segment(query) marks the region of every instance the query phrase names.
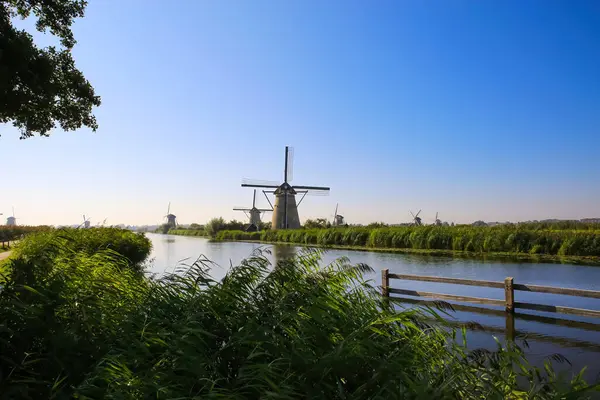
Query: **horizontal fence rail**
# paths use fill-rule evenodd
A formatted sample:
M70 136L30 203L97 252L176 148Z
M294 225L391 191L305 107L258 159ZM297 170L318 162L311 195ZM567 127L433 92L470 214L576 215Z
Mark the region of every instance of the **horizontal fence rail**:
M448 300L461 302L492 305L505 307L506 312L513 313L515 309L519 309L558 313L600 318L600 310L593 310L567 307L556 305L547 305L515 301L515 291L522 291L555 294L600 299L600 291L565 288L523 284L515 284L513 277L508 277L502 282L426 276L402 274L392 274L385 268L382 272L382 294L387 297L391 294L398 294L429 299ZM503 289L505 293L504 300L426 292L394 288L390 287L389 279L443 283L462 285Z

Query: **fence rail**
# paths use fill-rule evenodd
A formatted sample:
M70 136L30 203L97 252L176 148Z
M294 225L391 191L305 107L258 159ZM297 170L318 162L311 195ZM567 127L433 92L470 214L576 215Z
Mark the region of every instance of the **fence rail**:
M504 282L425 276L401 274L390 274L388 269L383 269L382 274L382 294L387 297L391 294L397 294L434 299L499 306L504 306L507 313L514 313L514 309L521 309L577 315L589 317L600 317L600 310L594 310L575 308L556 305L547 305L515 301L515 291L522 291L555 294L600 299L600 291L565 288L523 284L515 284L513 277L507 277ZM503 300L435 293L394 288L390 287L390 279L431 282L504 289L505 295Z
M388 269L383 269L382 274L382 283L381 288L383 296L388 297L393 294L437 300L448 300L458 302L499 306L504 307L505 311L496 310L474 306L458 305L452 306L458 310L505 315L506 321L505 332L508 339L515 340L516 335L515 324L515 309L519 309L558 313L600 318L600 310L581 309L556 305L547 305L515 301L515 291L521 291L545 293L600 299L600 291L586 290L522 284L515 284L513 277L508 277L502 282L453 278L398 274L390 274ZM394 288L390 287L390 279L401 280L431 282L504 289L504 300L445 294ZM518 318L529 319L544 323L550 323L580 328L588 330L600 330L600 326L586 322L572 321L520 313ZM415 299L404 297L397 298L410 303L421 304L431 304L431 301Z

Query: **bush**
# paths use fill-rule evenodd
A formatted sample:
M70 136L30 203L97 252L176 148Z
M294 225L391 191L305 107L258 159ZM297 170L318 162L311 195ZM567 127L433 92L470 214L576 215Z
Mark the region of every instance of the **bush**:
M117 228L106 228L77 229L69 228L52 230L29 235L22 240L15 251L15 256L28 260L45 261L51 262L60 257L68 257L81 253L91 256L99 252L111 252L119 255L125 259L130 268L141 271L141 265L148 257L152 248L150 240L141 233L137 233Z

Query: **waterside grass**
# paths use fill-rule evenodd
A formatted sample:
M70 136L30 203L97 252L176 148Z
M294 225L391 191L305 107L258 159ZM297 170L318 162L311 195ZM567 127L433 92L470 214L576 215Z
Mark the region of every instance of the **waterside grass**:
M187 236L197 236L204 237L209 236L207 232L205 230L201 229L170 229L167 233L172 235Z
M150 278L131 267L131 257L123 257L108 243L121 234L138 248L133 255L150 249L130 232L90 230L86 235L71 231L27 238L31 242L10 259L11 269L0 293L0 398L163 399L226 398L406 399L433 398L482 399L583 397L593 389L577 375L565 381L554 374L549 361L545 373L528 365L520 348L513 344L498 347L497 351L471 350L455 345L453 333L445 331L443 321L431 308L399 309L362 278L371 269L364 264L354 265L344 258L323 267L318 251L306 250L273 266L260 251L229 270L224 280L216 281L210 277L211 262L203 258L171 275ZM87 236L96 233L103 239L94 240Z
M258 241L272 243L283 243L346 249L471 257L484 255L495 258L508 257L544 261L565 261L591 264L600 263L600 230L568 230L532 229L515 226L481 227L456 227L423 226L419 227L387 227L375 228L357 227L318 229L280 230L256 232L222 231L217 234L216 240Z

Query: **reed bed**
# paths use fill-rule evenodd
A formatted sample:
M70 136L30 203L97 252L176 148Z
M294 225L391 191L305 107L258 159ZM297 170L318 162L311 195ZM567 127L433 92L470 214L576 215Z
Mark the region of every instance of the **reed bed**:
M149 278L132 266L132 254L148 256L149 247L135 234L110 230L84 233L67 231L31 236L11 261L10 272L0 293L0 398L166 399L234 398L396 399L445 398L478 399L532 398L549 399L565 396L582 399L594 390L577 375L566 380L554 374L549 361L545 372L529 366L518 345L498 346L497 351L467 351L445 327L444 322L433 309L398 309L362 277L371 268L342 258L326 266L322 265L319 251L308 250L272 266L264 253L257 252L230 270L220 282L210 277L211 261L202 258L170 275ZM118 249L129 251L129 256L119 254ZM117 247L112 242L130 243Z
M482 253L507 253L540 255L600 257L600 229L550 229L546 227L538 229L526 226L514 225L490 227L454 226L455 227L433 226L382 227L375 228L357 227L318 229L280 230L269 230L252 233L236 231L221 231L216 235L216 240L256 240L270 242L282 242L309 245L326 246L350 246L370 248L389 249L441 250Z

